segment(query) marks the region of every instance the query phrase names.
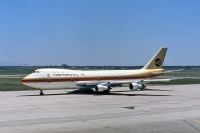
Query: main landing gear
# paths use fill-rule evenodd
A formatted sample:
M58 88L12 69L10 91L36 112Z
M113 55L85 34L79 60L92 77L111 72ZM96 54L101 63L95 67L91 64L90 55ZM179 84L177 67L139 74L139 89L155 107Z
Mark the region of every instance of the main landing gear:
M43 90L40 90L40 95L43 96L44 94Z
M96 93L103 94L109 94L111 89L112 89L109 85L108 89L103 89L96 87L94 88L96 89L94 89Z
M109 94L110 93L110 89L103 91L104 94Z

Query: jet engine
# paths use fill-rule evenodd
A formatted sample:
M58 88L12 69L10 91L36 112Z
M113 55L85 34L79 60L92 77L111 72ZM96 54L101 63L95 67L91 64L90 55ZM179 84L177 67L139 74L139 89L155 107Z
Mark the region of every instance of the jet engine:
M112 87L101 84L98 84L95 88L95 91L98 92L102 92L109 91L111 88Z
M130 90L144 90L145 89L145 85L144 85L143 81L135 81L137 82L133 82L129 84L129 86Z

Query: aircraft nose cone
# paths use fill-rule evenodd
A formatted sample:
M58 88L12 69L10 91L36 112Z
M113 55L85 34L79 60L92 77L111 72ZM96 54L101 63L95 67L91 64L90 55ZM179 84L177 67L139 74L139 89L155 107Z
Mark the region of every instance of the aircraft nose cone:
M27 76L25 77L21 80L22 84L24 84L26 82Z
M29 74L28 76L25 76L22 80L22 82L25 82L28 78Z
M21 82L22 82L23 85L30 87L35 88L35 84L32 83L32 81L33 75L31 74L23 78Z
M25 77L21 80L22 84L26 85L27 86L28 86L29 80L31 76L30 75L32 74L29 75Z

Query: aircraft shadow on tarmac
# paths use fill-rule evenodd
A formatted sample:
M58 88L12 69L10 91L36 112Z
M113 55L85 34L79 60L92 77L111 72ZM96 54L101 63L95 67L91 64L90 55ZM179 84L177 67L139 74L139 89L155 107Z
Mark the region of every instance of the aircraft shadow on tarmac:
M167 90L155 89L145 89L141 91L174 91L172 90ZM124 90L116 91L117 90L111 92L130 92L132 90Z
M48 93L42 96L49 96L64 95L92 95L97 96L106 95L125 96L170 96L172 95L168 95L156 94L157 95L149 94L136 94L122 93L125 92L130 92L130 90L118 91L111 91L111 92L107 94L108 93L104 93L96 92L92 90L78 89L80 90L75 90L70 92L64 93L48 94ZM36 95L32 94L34 95L19 95L22 96L41 96L38 94L34 94ZM169 91L167 90L158 90L150 89L150 91ZM121 93L118 92L123 92Z
M172 90L168 90L156 89L146 89L142 91L174 91Z

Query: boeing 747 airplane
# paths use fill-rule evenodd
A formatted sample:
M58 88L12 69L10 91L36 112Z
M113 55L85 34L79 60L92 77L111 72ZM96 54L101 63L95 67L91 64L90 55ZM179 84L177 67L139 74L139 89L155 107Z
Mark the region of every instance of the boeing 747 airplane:
M142 69L136 70L87 70L89 71L81 70L58 69L56 69L48 68L35 70L35 72L29 75L22 79L22 83L27 86L38 89L40 89L40 95L44 95L43 90L46 89L63 89L71 87L71 88L75 86L81 88L89 88L93 89L98 92L104 92L109 93L111 89L115 86L126 84L129 84L129 88L132 90L141 90L145 89L145 83L149 82L162 81L168 81L171 79L149 79L158 76L162 75L167 72L163 70L163 65L164 61L167 50L167 48L161 48L158 52Z

